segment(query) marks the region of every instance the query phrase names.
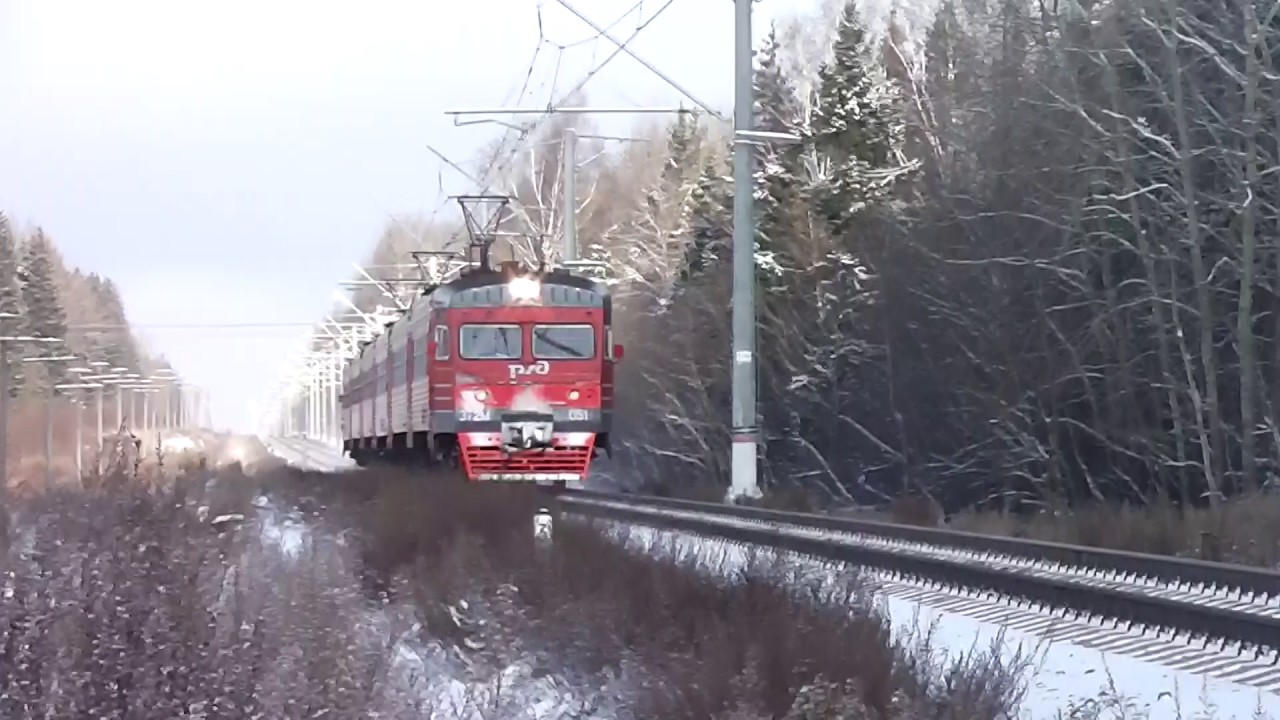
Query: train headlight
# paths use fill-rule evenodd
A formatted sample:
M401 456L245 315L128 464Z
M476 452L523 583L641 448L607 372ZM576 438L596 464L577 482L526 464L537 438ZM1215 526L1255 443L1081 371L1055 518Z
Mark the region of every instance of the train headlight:
M531 301L540 299L541 290L540 283L537 279L522 276L513 278L508 283L508 293L512 300L517 301Z
M570 390L568 393L568 400L575 400L579 399L580 395L579 390Z
M483 401L487 399L488 395L486 390L483 389L480 389L472 391L472 397L477 401Z

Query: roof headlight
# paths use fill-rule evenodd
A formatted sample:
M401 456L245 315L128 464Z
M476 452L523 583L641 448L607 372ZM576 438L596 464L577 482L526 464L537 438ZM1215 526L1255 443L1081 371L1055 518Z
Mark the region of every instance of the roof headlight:
M510 298L514 301L534 301L539 299L541 295L541 284L537 279L523 276L519 276L511 279L508 283L508 291Z

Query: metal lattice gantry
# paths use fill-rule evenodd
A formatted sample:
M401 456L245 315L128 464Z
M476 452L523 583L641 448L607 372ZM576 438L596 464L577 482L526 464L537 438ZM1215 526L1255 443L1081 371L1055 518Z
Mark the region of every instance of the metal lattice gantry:
M363 346L377 338L411 306L414 298L453 278L476 263L450 251L415 251L410 253L413 263L357 267L358 280L339 282L332 295L334 301L348 311L338 316L328 315L305 337L306 349L289 359L282 368L277 381L268 391L260 410L257 432L261 437L303 437L341 448L342 430L339 405L345 365L358 357ZM480 237L493 235L501 218L473 205L475 212L468 216ZM352 288L376 288L381 301L371 312L364 311L348 293Z
M308 349L291 359L283 369L278 383L268 394L264 415L258 429L259 436L268 437L303 437L337 447L341 446L342 431L338 400L342 390L342 372L346 363L358 356L362 346L376 338L399 313L394 308L368 314L351 305L358 322L340 322L329 314L307 337ZM335 293L349 304L350 300L340 293Z

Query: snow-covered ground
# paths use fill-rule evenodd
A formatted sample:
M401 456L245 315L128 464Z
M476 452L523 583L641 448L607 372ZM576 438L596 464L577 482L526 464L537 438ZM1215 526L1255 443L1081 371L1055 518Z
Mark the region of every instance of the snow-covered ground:
M414 608L395 602L368 609L366 616L352 621L371 634L370 643L392 648L391 687L383 689L386 703L416 704L420 717L477 720L500 717L512 720L550 720L564 718L617 716L624 677L585 693L580 684L569 684L553 674L538 674L532 661L521 660L496 669L468 657L463 650L434 642L415 619ZM345 537L315 527L298 514L280 511L266 495L257 497L254 504L258 512L255 521L263 544L295 562L306 562L307 551L325 553L328 558L345 558L348 549ZM462 601L448 610L453 623L474 624L485 609Z
M999 645L1008 657L1033 658L1028 694L1017 720L1068 717L1077 709L1083 717L1118 718L1245 720L1280 717L1280 669L1268 662L1187 644L1184 640L1133 631L1090 620L1067 618L1039 609L1011 605L1000 599L929 587L883 574L866 572L879 606L899 637L930 630L934 646L953 657ZM627 541L643 552L669 551L682 545L713 560L724 553L724 563L709 562L705 566L732 569L747 561L746 549L727 543L674 532L628 526ZM266 439L269 450L289 464L324 471L344 469L351 464L331 447L300 439ZM826 576L848 570L793 554L788 562ZM287 546L289 530L275 531ZM460 677L455 667L441 676ZM422 657L436 657L428 650Z
M343 454L340 448L316 441L297 438L266 437L259 439L270 453L289 465L301 469L322 472L336 472L356 468L356 464Z

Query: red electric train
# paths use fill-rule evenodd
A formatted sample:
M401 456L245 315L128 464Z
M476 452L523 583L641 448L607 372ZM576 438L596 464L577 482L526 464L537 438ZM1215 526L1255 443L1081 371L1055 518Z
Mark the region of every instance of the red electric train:
M608 452L614 397L614 365L622 359L622 347L612 341L610 293L604 283L566 270L536 271L509 262L490 268L486 244L479 263L438 286L429 287L344 369L340 409L344 451L361 466L374 462L411 465L439 463L458 468L469 481L527 482L582 488L592 460L600 450Z

